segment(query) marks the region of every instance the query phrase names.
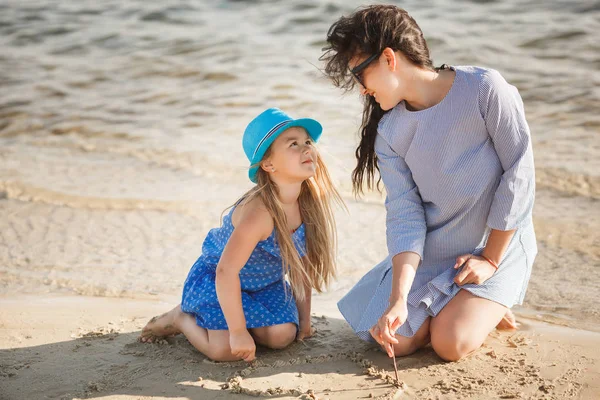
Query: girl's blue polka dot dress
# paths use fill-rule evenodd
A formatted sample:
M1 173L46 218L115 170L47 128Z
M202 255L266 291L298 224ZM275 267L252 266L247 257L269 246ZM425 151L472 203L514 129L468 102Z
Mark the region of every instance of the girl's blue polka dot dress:
M287 323L298 324L298 313L290 285L284 279L280 251L274 230L268 238L259 242L239 274L242 292L242 305L248 329ZM228 327L218 300L216 292L215 275L216 267L225 246L234 229L231 220L233 209L224 217L222 227L210 230L203 244L202 254L192 267L184 284L181 306L182 311L194 315L198 326L213 330L226 330ZM291 235L301 258L306 253L305 228L303 224Z

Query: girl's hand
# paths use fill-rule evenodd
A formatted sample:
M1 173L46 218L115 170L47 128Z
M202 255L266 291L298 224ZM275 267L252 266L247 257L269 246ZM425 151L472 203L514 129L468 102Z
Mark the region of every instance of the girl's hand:
M401 300L390 305L378 321L369 331L374 339L381 345L384 347L389 357L394 357L393 344L399 343L395 336L396 330L406 321L408 313L406 301L405 300Z
M307 326L303 326L301 323L296 339L299 341L312 337L316 332L316 329L311 326L309 322Z
M254 340L248 331L247 329L234 333L230 332L230 336L229 340L232 354L237 357L239 357L245 361L249 362L255 359L255 355L256 347Z
M495 272L497 269L482 257L469 254L458 256L454 269L457 269L464 264L461 271L455 276L454 281L457 285L462 285L470 283L475 284L481 284L488 280Z

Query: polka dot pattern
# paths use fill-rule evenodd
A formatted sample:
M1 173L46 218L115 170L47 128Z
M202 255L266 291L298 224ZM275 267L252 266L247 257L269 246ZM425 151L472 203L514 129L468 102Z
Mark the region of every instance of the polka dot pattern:
M282 261L279 246L276 239L275 231L266 239L259 242L239 274L242 292L242 305L248 329L292 322L298 325L298 312L290 286L285 279L282 268ZM194 315L198 325L207 329L220 330L228 329L225 319L216 294L215 271L222 252L234 229L231 220L232 209L224 218L222 227L210 230L202 246L202 254L192 267L184 284L181 306L183 311ZM301 258L306 253L305 228L303 224L291 235Z

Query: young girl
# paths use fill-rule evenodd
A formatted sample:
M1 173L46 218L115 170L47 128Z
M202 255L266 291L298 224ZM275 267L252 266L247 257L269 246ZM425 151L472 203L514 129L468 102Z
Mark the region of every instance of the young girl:
M311 289L321 290L334 276L335 225L330 204L332 199L343 202L332 185L327 170L314 145L322 134L322 127L317 121L310 119L294 119L279 109L271 108L258 115L246 128L243 139L244 150L250 162L249 179L258 184L240 198L225 218L221 227L211 230L204 241L202 254L192 267L184 285L181 304L162 316L153 318L142 331L141 340L147 342L162 337L183 333L195 348L215 361L251 360L255 358L255 343L278 349L286 347L296 338L301 340L313 334L310 317Z
M532 147L522 101L517 91L495 70L470 66L434 68L421 30L406 11L394 6L378 5L364 8L335 22L329 30L323 59L326 63L325 71L337 86L350 90L357 85L365 101L360 143L356 152L358 164L353 173L354 191L361 194L365 180L368 188L374 187L375 169L379 172L386 190L388 258L366 274L337 306L360 338L377 341L391 356L407 355L430 343L439 356L446 360L457 360L479 347L493 328L515 326L510 307L523 301L537 249L532 219L535 185Z

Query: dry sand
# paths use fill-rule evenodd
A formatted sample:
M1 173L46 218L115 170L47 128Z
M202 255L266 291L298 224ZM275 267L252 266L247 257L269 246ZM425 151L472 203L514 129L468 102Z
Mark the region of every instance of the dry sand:
M200 354L180 335L155 344L143 344L136 341L141 328L150 317L165 310L173 301L54 296L37 296L2 299L0 338L0 386L2 399L68 399L83 398L106 399L218 399L260 397L338 399L376 398L385 399L448 399L461 398L484 399L496 398L515 399L595 399L600 391L600 334L554 326L522 318L519 332L493 332L482 348L465 359L455 363L444 363L429 347L409 357L398 358L401 385L394 385L392 362L382 352L358 340L331 304L333 299L322 296L315 297L313 324L318 330L315 336L281 351L259 349L256 362L215 363Z

